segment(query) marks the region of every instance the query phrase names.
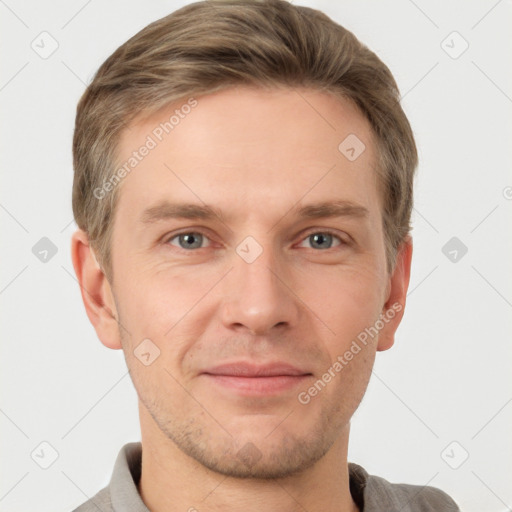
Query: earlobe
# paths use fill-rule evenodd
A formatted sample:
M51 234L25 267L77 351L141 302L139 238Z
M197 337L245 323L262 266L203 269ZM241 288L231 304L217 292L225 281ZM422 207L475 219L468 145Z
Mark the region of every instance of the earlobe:
M117 317L118 317L115 303L110 284L100 266L90 245L87 233L79 229L72 235L71 246L72 262L80 287L81 294L88 318L95 329L99 339L107 347L113 349L122 349Z
M395 333L403 317L406 301L407 292L409 284L413 246L411 237L407 236L403 243L400 245L397 256L395 268L389 278L388 285L388 294L382 312L382 318L383 328L380 330L377 348L378 351L382 351L387 350L393 346Z

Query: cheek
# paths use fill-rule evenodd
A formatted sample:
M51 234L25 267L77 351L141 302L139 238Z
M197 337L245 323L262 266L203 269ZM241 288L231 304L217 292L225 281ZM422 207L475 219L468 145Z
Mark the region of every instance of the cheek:
M222 268L202 265L176 269L165 267L161 269L137 265L140 270L127 272L130 278L124 280L118 288L118 295L122 301L122 318L128 331L137 333L137 337L173 337L190 326L190 317L194 318L194 325L199 326L201 322L201 312L211 314L220 303L213 304L208 298L208 293L215 285L224 272ZM288 300L298 302L298 307L306 309L305 314L313 314L335 333L337 337L354 333L373 323L380 313L381 279L371 262L364 262L358 265L332 265L306 264L297 269L289 268L286 277L291 289Z
M347 267L339 266L311 268L307 271L301 274L297 281L298 295L303 301L331 331L330 336L326 335L325 340L333 339L331 346L340 345L340 348L368 326L373 324L379 316L381 308L380 298L382 294L383 281L378 272L369 266Z
M356 354L347 362L346 356L342 356L345 362L338 381L335 385L333 396L334 403L340 403L340 407L344 408L346 413L351 417L359 405L367 388L375 358L375 349L369 345L365 346L361 344L361 351Z
M191 309L197 301L211 286L210 282L214 276L210 276L210 280L201 278L199 274L186 270L159 272L152 268L144 271L144 265L138 265L139 271L130 273L134 278L126 279L120 289L124 306L123 309L127 315L129 322L140 328L148 328L153 332L159 332L159 335L163 335Z
M308 387L301 390L298 400L301 405L304 416L316 417L320 416L324 418L325 428L337 431L348 423L362 400L368 386L375 357L374 347L361 345L361 350L356 353L351 352L350 361L344 356L350 345L345 345L345 351L333 351L330 364L324 368L324 372L316 376L315 380L310 382Z
M158 358L152 366L166 368L174 374L191 347L200 336L204 327L203 323L211 313L206 314L204 308L207 301L199 302L207 293L218 278L216 273L209 272L203 276L190 269L177 271L156 272L152 269L147 271L142 268L133 279L125 279L122 285L118 287L117 295L122 299L118 307L125 356L135 371L138 371L141 362L136 360L137 354L143 350L143 342L149 346L143 352L158 353ZM154 375L154 371L143 370L143 375Z

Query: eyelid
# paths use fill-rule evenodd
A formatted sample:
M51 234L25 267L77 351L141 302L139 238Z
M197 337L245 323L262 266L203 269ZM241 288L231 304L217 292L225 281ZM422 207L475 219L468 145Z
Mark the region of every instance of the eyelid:
M313 234L318 233L329 234L335 236L345 243L349 243L349 239L351 239L350 235L344 232L331 228L313 227L315 228L309 228L300 235L304 238ZM343 233L347 237L346 241L343 237Z
M212 238L209 234L208 231L203 228L190 228L177 232L173 233L169 235L165 235L162 239L162 243L165 245L171 245L170 241L176 238L181 235L188 234L199 234L208 239L211 244L213 242ZM194 251L184 249L180 247L176 246L171 246L178 250L181 250L187 252L192 252ZM208 248L206 247L201 247L201 249ZM195 249L196 251L200 249Z
M312 227L314 228L309 228L301 233L299 243L303 242L307 237L313 234L320 233L332 235L340 241L340 246L352 244L352 237L344 232L346 239L340 234L340 232L332 228ZM211 242L215 242L209 234L209 230L205 228L199 228L189 227L189 228L164 236L162 244L171 246L170 241L179 236L185 234L200 234L206 238ZM199 249L189 250L173 245L174 248L188 253L208 248L209 247L202 247Z

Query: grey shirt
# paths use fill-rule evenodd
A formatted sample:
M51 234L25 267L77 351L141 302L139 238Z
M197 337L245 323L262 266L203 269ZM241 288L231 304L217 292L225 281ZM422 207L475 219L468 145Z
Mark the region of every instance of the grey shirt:
M353 463L349 463L350 491L354 501L358 506L361 512L460 512L459 506L444 492L434 487L391 483L381 477L369 475L363 467ZM136 487L139 481L141 473L141 464L142 446L140 442L124 444L118 455L109 485L72 512L150 512L142 500Z

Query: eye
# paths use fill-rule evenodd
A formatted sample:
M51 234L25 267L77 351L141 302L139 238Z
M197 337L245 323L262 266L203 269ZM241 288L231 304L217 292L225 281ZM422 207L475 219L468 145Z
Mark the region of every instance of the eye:
M197 249L205 248L211 245L209 238L204 233L190 231L176 234L166 240L165 243L186 251ZM314 249L326 250L339 246L348 245L347 241L342 239L338 234L328 230L322 231L314 231L309 233L303 240L299 246L304 247L304 242L309 242ZM203 245L206 240L207 244Z
M185 250L196 249L202 248L202 244L204 240L209 240L204 234L197 232L186 232L175 235L168 239L166 243L180 248ZM177 244L171 242L177 238Z
M315 231L317 232L312 232L304 239L302 243L309 241L313 248L324 250L332 248L332 244L334 239L338 240L338 243L334 246L347 245L347 242L333 232L329 231Z

